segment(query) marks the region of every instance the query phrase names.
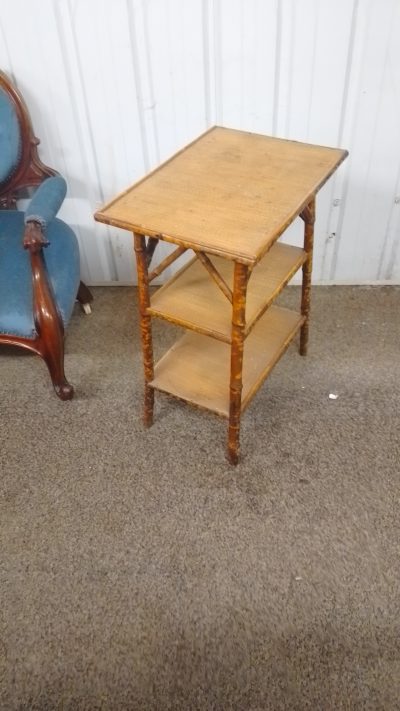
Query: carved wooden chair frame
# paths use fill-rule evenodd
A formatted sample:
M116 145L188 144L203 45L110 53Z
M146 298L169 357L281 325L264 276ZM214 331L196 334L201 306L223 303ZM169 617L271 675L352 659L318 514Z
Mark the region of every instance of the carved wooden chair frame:
M29 222L25 227L21 247L29 251L32 274L33 302L33 312L36 334L33 338L22 337L10 334L0 333L0 343L20 347L36 354L43 358L48 368L57 395L63 400L72 399L74 391L72 385L67 381L64 371L64 325L57 307L52 287L48 277L43 255L43 248L48 244L40 224L36 222ZM57 171L45 165L38 156L37 147L40 142L34 134L27 106L19 91L14 87L7 75L0 71L0 88L7 93L14 107L20 128L21 142L21 153L17 167L12 173L0 186L0 210L16 209L18 193L25 188L38 186L46 178L58 175ZM91 293L84 283L80 282L77 298L86 313L90 312L89 304L93 298Z

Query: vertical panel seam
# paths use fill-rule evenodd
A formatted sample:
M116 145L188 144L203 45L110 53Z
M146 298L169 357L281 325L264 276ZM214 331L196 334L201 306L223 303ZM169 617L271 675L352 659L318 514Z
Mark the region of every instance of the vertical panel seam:
M348 55L346 66L345 80L340 120L338 132L338 140L339 146L343 139L344 128L348 105L350 89L350 80L353 69L354 61L354 53L357 23L359 12L359 0L354 0L353 7L350 33ZM337 233L330 268L329 277L332 281L335 276L339 251L342 235L342 231L348 196L349 187L348 166L341 167L345 172L343 183L341 203L341 208L337 225ZM351 132L351 137L354 136L355 125L356 121L354 116L352 123ZM329 214L329 222L332 214L333 204ZM336 184L336 175L333 187L334 188Z
M289 138L291 116L292 98L293 76L294 52L294 47L295 29L297 20L296 15L296 3L291 3L290 24L290 56L288 66L288 76L287 99L285 127L285 132L284 137Z
M83 76L81 57L79 52L77 39L72 14L71 6L69 0L67 0L67 5L72 37L74 45L78 71L79 79L82 89L82 95L84 108L87 122L90 144L96 173L96 177L98 184L98 189L100 198L104 203L104 196L101 184L99 167L98 163L94 137L90 120L89 119L90 115L85 88L85 84ZM55 4L55 10L59 32L60 37L60 19L58 15L57 4ZM62 55L65 59L65 54Z
M145 171L149 173L150 167L148 140L145 122L143 94L140 72L140 64L136 44L136 20L132 2L130 0L126 0L126 4L128 20L128 28L130 40L132 63L133 70L135 81L135 88L138 110L138 115L141 138L143 161L145 167Z
M274 101L273 111L272 134L275 136L277 132L278 117L279 111L280 84L281 66L281 53L282 31L282 13L281 0L277 0L276 13L276 33L275 56L275 77L274 82L273 103Z
M377 107L375 112L373 128L370 144L368 164L366 170L365 178L363 184L363 197L365 194L371 173L372 157L376 141L375 140L377 129L382 96L383 92L385 72L388 60L389 46L387 45L385 53L378 95ZM336 270L339 246L341 239L341 232L344 216L344 205L343 206L343 212L341 212L338 223L338 231L339 237L335 246L336 248L333 256L331 268L331 278L333 278ZM363 214L360 213L356 235L359 231L360 224L363 218ZM347 201L348 183L346 179L345 188L345 198L344 203ZM379 266L375 277L379 279ZM392 9L392 15L393 15L395 5L393 2ZM354 134L354 126L352 132Z
M384 238L380 254L379 262L376 276L379 281L382 277L382 274L384 267L385 254L389 243L389 236L390 228L396 203L395 202L396 195L400 184L400 163L399 165L392 197L392 201L387 220ZM395 245L392 245L391 253L391 257L389 260L389 268L391 265L391 259L393 255L396 256L396 251ZM391 269L386 269L386 277L384 278L390 279Z
M381 279L384 267L384 263L387 249L388 249L390 227L395 206L395 200L400 184L400 163L399 165L392 195L392 201L387 221L383 242L381 248L378 266L376 276L377 280ZM390 279L395 257L396 259L397 247L394 243L390 251L389 263L386 268L386 278ZM384 73L388 65L389 59L389 52L390 44L388 41L385 57L384 70L382 78L382 83L380 91L380 96L382 92L383 80ZM392 17L396 8L396 3L393 3ZM391 28L393 27L393 23L391 21ZM389 37L392 33L392 29L391 29Z
M354 47L355 43L356 27L356 23L358 15L359 0L354 0L353 5L349 42L346 65L344 86L338 133L338 147L340 147L342 142L345 118L347 110L351 72L353 64Z
M339 123L337 142L337 146L341 147L343 136L345 120L347 112L349 95L350 79L353 66L353 60L358 12L359 0L353 0L353 5L347 54L341 109ZM330 267L330 278L333 278L333 272L336 267L338 244L340 237L344 216L348 185L347 174L348 168L346 164L340 169L346 173L342 190L341 208L338 220L336 232L337 237ZM333 201L331 201L326 223L325 234L328 234L334 208ZM327 253L327 248L329 243L326 239L322 257L321 277L325 269L325 265ZM336 172L332 180L332 196L335 195L337 181L338 179ZM335 262L335 266L333 270L333 262Z
M221 11L221 0L213 0L213 13L214 35L214 65L215 87L215 103L216 123L223 125L223 102L222 95L223 91L222 80L222 34Z
M387 266L384 279L387 280L393 280L393 270L397 259L397 255L399 251L400 245L400 240L396 238L393 242L392 247L390 253L389 262ZM400 218L398 215L397 220L400 226Z
M208 3L207 0L202 0L202 43L203 51L204 73L204 97L205 119L207 127L211 125L211 82L210 69L211 71L210 62L210 39L208 7Z
M75 93L73 87L64 32L64 26L59 14L59 10L57 3L53 3L54 16L56 25L65 75L70 101L74 107L73 111L80 151L86 165L86 169L88 169L87 161L85 157L86 153L84 148L85 142L83 138L80 122L77 119L77 113ZM69 0L66 4L69 21L74 48L80 84L82 89L83 103L88 129L89 141L92 154L97 186L97 198L104 203L104 196L101 185L99 168L97 160L97 154L95 148L94 139L89 118L89 113L84 89L84 85L81 65L71 7ZM108 265L111 279L116 279L116 274L115 265L111 247L107 240L107 251ZM92 280L91 273L90 261L86 252L86 246L84 241L81 236L81 243L83 246L83 259L90 281ZM81 235L81 230L77 226L78 234Z
M319 12L320 6L317 1L316 6L314 21L314 27L312 47L311 75L311 77L309 92L308 111L307 117L306 132L307 142L309 139L309 133L311 117L312 105L314 103L312 102L315 82L315 67L316 59L317 39L319 23Z
M155 151L157 163L160 163L160 148L159 135L154 87L153 68L151 58L150 45L148 21L147 9L148 5L145 1L143 4L143 18L144 36L145 54L147 70L148 85L150 98L150 102L152 107L152 129Z
M18 86L17 84L12 66L13 66L11 58L11 56L6 38L6 35L3 27L1 21L1 15L0 17L0 33L2 37L3 43L8 60L9 66L10 66L10 70L9 74L10 74L14 84Z

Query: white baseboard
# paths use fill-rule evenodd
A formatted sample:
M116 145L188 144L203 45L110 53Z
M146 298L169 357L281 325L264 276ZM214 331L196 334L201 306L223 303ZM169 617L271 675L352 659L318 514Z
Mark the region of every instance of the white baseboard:
M335 280L333 281L314 281L311 286L340 286L369 287L400 286L400 282L395 280L365 281L357 282L346 280ZM90 287L107 287L105 286L114 287L135 287L138 285L134 282L122 281L111 281L106 282L92 282L94 283L84 282ZM160 281L155 281L151 286L160 286L164 283ZM287 286L300 286L301 282L298 281Z

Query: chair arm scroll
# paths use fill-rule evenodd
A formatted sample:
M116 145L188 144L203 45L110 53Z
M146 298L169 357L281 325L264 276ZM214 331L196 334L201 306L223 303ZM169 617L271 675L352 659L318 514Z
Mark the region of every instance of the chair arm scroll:
M37 221L31 221L26 224L23 237L23 248L29 250L31 254L38 253L43 247L47 247L50 243L46 239L43 232L42 227Z
M32 222L38 223L44 229L52 220L56 215L65 197L67 188L65 180L60 176L54 176L47 179L40 185L25 211L25 224Z

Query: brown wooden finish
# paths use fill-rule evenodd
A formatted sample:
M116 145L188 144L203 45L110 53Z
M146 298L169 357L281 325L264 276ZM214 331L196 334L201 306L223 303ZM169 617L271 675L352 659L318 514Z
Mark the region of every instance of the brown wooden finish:
M310 300L311 294L311 280L312 268L313 248L315 213L315 197L309 204L300 215L304 221L304 249L307 255L307 258L303 265L302 297L301 302L301 312L304 317L304 322L301 329L300 336L300 354L304 356L307 354L309 331Z
M347 155L347 151L289 141L218 127L214 127L147 176L103 207L94 217L101 222L132 230L135 234L146 389L161 391L229 418L227 457L233 465L239 461L240 415L301 327L300 353L306 354L309 317L315 195ZM149 298L149 280L160 273L165 261L148 276L143 249L144 235L176 244L179 249L194 249L195 257L175 274L170 281ZM151 344L151 316L156 316L191 330L154 365ZM301 266L303 271L301 315L278 307L271 303ZM279 237L299 214L304 221L304 249L276 243ZM145 403L145 421L152 419L153 401Z
M204 252L197 252L196 256L200 262L205 268L219 288L231 304L233 303L233 293L211 261Z
M43 358L48 368L55 391L62 401L73 398L73 388L66 379L64 371L64 329L61 317L56 307L54 298L44 262L42 248L46 243L38 223L29 223L26 227L23 242L25 249L29 250L32 273L33 295L33 307L34 321L37 335L31 338L23 338L8 334L0 334L0 343L18 346L35 353Z
M148 276L148 282L152 281L158 276L168 267L181 256L186 250L186 248L181 246L176 249L161 262Z
M219 127L214 127L183 151L99 210L95 216L97 220L201 251L249 264L258 262L285 229L303 209L346 156L346 151L306 144Z
M64 371L64 328L61 316L58 311L50 282L48 278L42 251L48 244L39 223L29 222L21 236L21 248L29 250L32 276L33 300L33 311L36 334L31 338L18 337L12 334L0 334L0 344L14 345L30 351L42 357L47 365L55 391L62 401L73 398L73 388L66 379ZM40 142L34 135L28 110L22 96L4 73L0 71L0 87L8 96L14 107L19 124L21 140L21 150L18 163L10 176L0 186L0 209L16 209L16 201L20 190L38 185L48 177L59 174L41 162L36 149ZM88 288L81 281L77 297L80 302L87 304L94 298Z
M35 325L38 336L36 340L37 350L46 362L56 391L61 399L70 399L73 394L73 388L66 380L63 367L64 345L64 329L61 317L55 305L54 297L45 266L42 248L48 244L38 223L32 222L26 225L23 241L23 247L29 251L32 271L33 295L33 312Z
M149 386L149 382L153 380L154 376L154 368L152 338L151 317L147 312L148 307L150 303L148 286L149 278L147 264L147 258L145 237L134 233L134 244L137 268L140 317L140 325L142 345L144 370L145 381L144 388L144 422L147 427L153 425L154 394L154 390Z
M231 330L232 308L227 299L216 287L195 257L151 296L150 314L181 326L229 343L231 342ZM303 264L307 256L303 249L277 242L263 259L253 268L248 284L246 302L246 320L245 335L247 336L259 318ZM233 289L234 262L218 257L213 257L213 262L226 283Z
M245 335L246 292L248 279L250 274L249 267L236 262L234 272L234 278L232 312L231 364L230 379L230 400L229 417L228 440L228 459L233 465L238 463L242 385L243 355Z
M0 86L8 95L14 106L21 132L21 153L18 164L14 172L9 176L7 180L0 184L0 208L6 209L15 208L18 191L25 187L37 186L46 178L57 174L57 172L43 163L38 156L37 147L41 142L34 134L28 110L22 96L10 81L6 74L0 71Z
M28 250L31 254L39 252L44 247L48 246L49 244L44 235L41 228L40 224L34 221L30 221L30 222L26 224L24 231L22 243L23 244L23 248Z
M63 400L67 400L73 397L73 388L66 379L64 371L64 328L62 319L57 309L49 280L47 279L42 250L30 250L31 263L33 282L33 300L34 318L36 329L39 335L38 340L39 351L47 366L57 395Z
M89 289L81 280L78 288L77 299L85 312L85 307L90 304L93 300L93 296Z

